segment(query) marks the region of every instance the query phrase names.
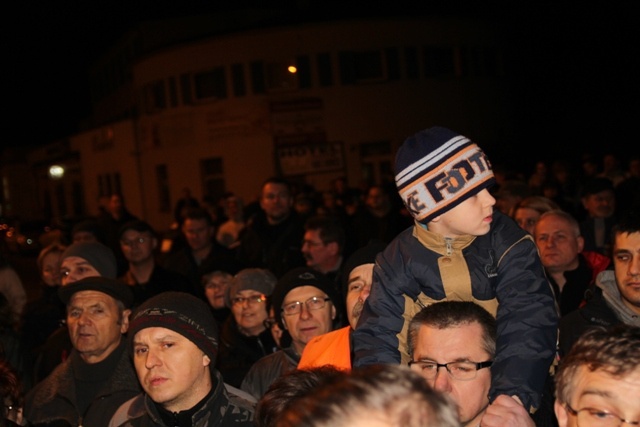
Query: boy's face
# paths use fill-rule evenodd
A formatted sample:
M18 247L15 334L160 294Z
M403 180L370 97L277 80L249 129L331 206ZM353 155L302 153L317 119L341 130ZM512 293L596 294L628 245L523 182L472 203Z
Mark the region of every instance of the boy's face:
M478 236L483 235L489 232L492 220L493 212L493 207L496 202L495 198L491 195L487 189L483 189L477 194L467 199L455 207L441 215L433 219L428 225L429 230L447 237L455 238L464 235L471 235Z

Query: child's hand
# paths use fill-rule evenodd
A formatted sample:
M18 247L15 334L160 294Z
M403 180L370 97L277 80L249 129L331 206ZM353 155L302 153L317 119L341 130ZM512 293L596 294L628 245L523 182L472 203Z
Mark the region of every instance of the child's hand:
M495 399L493 403L489 405L480 423L480 427L535 427L535 424L529 414L520 402L518 398L505 395L500 395Z

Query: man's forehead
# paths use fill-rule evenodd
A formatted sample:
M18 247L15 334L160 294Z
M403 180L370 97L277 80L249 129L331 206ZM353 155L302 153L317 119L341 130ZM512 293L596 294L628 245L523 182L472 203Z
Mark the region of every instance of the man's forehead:
M98 302L111 303L116 304L116 300L111 296L105 293L99 291L93 290L82 290L74 293L71 297L69 301L69 305L76 305L80 303L87 303Z
M416 342L416 352L418 357L446 358L446 361L441 361L442 364L449 361L470 359L471 360L481 357L487 357L483 344L483 330L478 322L460 324L443 328L439 328L431 325L422 325L419 330Z

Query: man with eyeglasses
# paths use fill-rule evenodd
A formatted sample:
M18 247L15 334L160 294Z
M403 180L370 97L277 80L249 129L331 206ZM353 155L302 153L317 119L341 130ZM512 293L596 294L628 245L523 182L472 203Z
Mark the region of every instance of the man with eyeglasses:
M555 377L556 391L555 411L560 427L607 427L636 426L640 425L640 328L621 324L610 328L594 328L582 335L575 343L568 354L561 359L558 371Z
M471 427L512 426L534 427L535 423L524 407L513 398L505 395L498 396L490 406L488 397L492 379L490 368L494 360L496 349L496 320L490 313L476 303L465 301L443 301L427 306L415 315L409 324L408 335L408 352L411 358L409 365L415 371L421 374L433 388L449 396L458 405L458 414L462 425Z
M333 284L326 276L308 267L299 267L288 272L278 281L271 297L275 318L279 325L288 331L292 342L290 346L262 358L252 366L242 382L241 389L260 399L272 383L283 374L296 368L306 344L314 337L331 331L340 326L339 309L340 300L337 292Z
M265 323L268 317L267 302L271 295L277 280L273 273L265 269L250 268L242 270L235 275L225 293L225 303L231 310L232 315L227 318L223 324L220 333L219 355L217 359L216 367L223 377L226 384L239 388L244 377L254 363L265 356L274 353L278 348L270 330Z
M136 220L126 223L119 231L119 239L121 250L128 263L128 270L118 279L129 286L134 296L133 307L136 307L151 297L165 291L174 291L193 292L186 277L178 273L165 269L156 263L155 253L158 243L155 231L147 222L140 220Z

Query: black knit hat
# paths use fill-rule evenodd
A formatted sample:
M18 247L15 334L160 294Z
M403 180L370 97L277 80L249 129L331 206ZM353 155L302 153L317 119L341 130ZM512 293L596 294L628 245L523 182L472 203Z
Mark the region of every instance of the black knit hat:
M274 314L278 323L282 328L281 313L282 305L288 293L295 288L303 286L313 286L319 289L326 294L337 309L337 312L340 312L341 302L336 288L330 279L321 273L308 267L298 267L288 272L278 281L272 294L272 306L274 309Z
M58 288L58 295L65 305L69 303L73 294L80 291L91 290L102 292L122 302L126 308L130 308L133 302L134 297L128 285L114 279L104 277L96 276L94 277L88 277L71 283Z
M60 258L61 262L68 257L78 257L85 260L99 272L101 276L116 280L117 274L117 264L115 256L112 250L103 244L98 242L78 242L71 245L64 251Z
M218 331L216 322L207 304L202 300L190 294L184 292L166 291L155 296L142 303L135 311L131 317L128 333L128 337L131 349L136 333L143 329L151 327L160 327L173 330L191 341L211 359L211 367L215 364L218 347Z
M494 175L489 160L481 149L467 138L441 126L432 128L421 131L406 139L396 155L396 183L400 196L408 210L417 221L426 224L436 217L448 211L470 197L495 184Z
M343 266L341 275L342 279L342 286L343 296L346 296L348 292L348 286L349 276L352 270L361 265L375 263L376 256L385 249L386 245L383 241L377 240L372 240L365 246L360 248L353 252L345 262Z

